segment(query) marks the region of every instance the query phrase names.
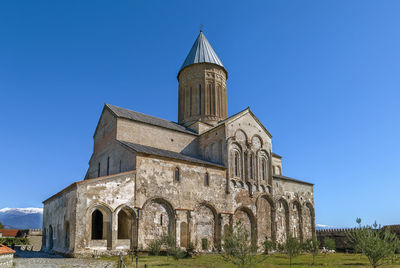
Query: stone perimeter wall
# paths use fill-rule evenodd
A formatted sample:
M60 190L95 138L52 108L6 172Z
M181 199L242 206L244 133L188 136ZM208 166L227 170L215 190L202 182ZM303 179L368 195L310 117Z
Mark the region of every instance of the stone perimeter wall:
M13 267L13 254L1 254L0 257L0 268L9 268Z

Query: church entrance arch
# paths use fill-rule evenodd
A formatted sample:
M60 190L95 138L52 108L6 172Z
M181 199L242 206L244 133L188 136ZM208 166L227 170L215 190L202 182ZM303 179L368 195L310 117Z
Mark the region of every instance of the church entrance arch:
M117 214L117 222L118 226L117 233L118 245L131 248L137 248L137 227L136 214L133 209L125 206L120 209Z

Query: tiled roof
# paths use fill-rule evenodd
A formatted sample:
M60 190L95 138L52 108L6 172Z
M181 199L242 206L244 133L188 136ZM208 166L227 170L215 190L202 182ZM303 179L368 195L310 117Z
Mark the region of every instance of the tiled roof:
M0 244L0 255L5 254L14 254L15 252L14 250L6 246Z
M2 233L2 236L5 237L16 237L18 234L19 230L17 229L0 229L0 233Z
M223 168L224 168L224 166L219 164L207 161L201 159L175 152L156 148L148 146L133 143L124 141L118 141L121 143L135 151L138 152L146 154L153 155L170 158L195 163Z
M200 33L197 38L193 45L182 66L180 70L181 70L190 65L197 63L212 63L220 66L224 68L225 69L222 63L206 38L202 31L200 31Z
M112 105L108 104L105 104L106 108L107 107L118 117L145 123L173 130L187 133L196 135L196 133L185 127L174 122L156 117L137 112L127 109Z

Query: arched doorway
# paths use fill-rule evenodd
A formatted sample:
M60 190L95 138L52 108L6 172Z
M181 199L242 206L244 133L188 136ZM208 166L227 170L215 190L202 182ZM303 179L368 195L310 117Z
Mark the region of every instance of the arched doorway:
M103 226L103 213L99 210L97 209L93 211L92 216L92 224L91 239L94 240L100 240L104 239Z
M136 248L137 244L137 233L136 214L131 208L127 207L123 207L118 213L117 218L118 229L117 230L117 246L128 248Z

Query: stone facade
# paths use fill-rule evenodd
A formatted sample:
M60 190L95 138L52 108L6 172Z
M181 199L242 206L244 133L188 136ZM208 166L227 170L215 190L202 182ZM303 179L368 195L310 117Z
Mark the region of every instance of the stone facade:
M227 70L212 63L197 63L185 67L179 74L179 124L107 104L105 105L94 135L94 148L85 179L73 184L44 201L43 228L43 249L71 255L88 254L96 251L110 254L131 250L147 250L150 242L166 233L175 236L178 246L185 248L192 244L197 252L211 252L215 251L228 227L240 221L250 233L252 241L260 246L267 239L283 242L290 233L303 241L315 235L315 222L313 192L313 184L282 176L282 157L273 152L271 135L249 108L227 118L226 91ZM192 100L187 100L187 89L201 84L200 89L207 89L212 85L210 91L205 90L203 94L192 92Z

